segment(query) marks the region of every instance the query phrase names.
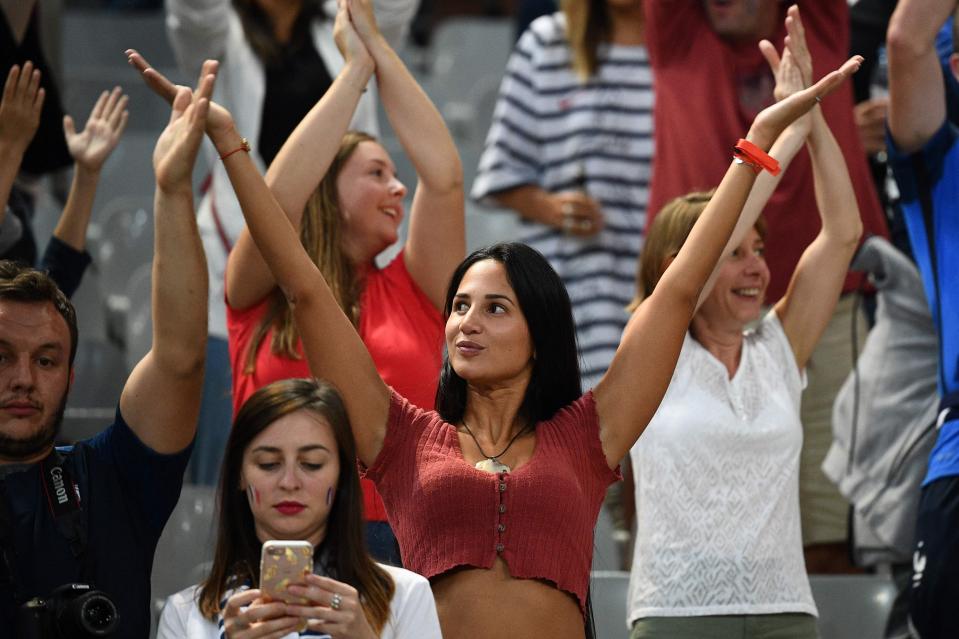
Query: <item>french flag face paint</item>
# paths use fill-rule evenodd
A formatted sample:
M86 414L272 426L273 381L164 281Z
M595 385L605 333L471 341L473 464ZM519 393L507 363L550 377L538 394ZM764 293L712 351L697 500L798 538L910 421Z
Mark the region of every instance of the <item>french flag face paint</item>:
M247 492L250 505L253 506L260 506L260 495L258 491L252 484L248 484Z
M326 506L330 506L332 502L333 492L333 488L332 486L328 488L328 489L326 497Z

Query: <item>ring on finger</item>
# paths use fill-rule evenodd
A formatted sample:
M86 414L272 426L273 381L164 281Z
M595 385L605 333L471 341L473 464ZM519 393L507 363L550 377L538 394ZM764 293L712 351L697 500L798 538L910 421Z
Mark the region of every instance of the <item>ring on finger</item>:
M338 593L333 593L330 604L330 608L334 610L340 610L342 603L342 596Z

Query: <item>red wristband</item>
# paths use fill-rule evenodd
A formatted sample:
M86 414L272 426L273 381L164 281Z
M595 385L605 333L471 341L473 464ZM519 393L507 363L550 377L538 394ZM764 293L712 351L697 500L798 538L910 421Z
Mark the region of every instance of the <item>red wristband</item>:
M734 157L744 163L750 166L758 173L764 169L769 172L774 176L778 175L780 171L780 166L779 162L753 143L745 139L740 139L736 144L734 148Z
M251 146L246 138L241 138L241 145L237 148L230 151L220 156L221 161L222 161L234 154L238 152L243 151L249 153L251 149Z

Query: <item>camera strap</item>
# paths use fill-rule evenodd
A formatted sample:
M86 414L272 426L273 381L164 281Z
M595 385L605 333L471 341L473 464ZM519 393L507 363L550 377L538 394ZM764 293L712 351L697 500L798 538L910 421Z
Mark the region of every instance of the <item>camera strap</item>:
M74 480L72 472L63 455L55 447L51 454L40 463L41 483L47 503L59 531L67 541L74 557L80 559L83 555L86 547L87 533L83 520L79 486Z

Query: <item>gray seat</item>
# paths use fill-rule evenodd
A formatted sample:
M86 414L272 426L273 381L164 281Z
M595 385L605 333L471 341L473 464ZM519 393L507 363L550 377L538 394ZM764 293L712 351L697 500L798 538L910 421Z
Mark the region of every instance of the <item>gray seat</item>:
M124 328L124 343L126 347L125 356L128 369L132 371L138 362L145 356L152 346L152 264L147 263L140 266L130 275L124 298L129 301Z
M887 618L896 594L893 582L887 578L870 575L810 575L810 582L813 595L819 611L819 629L821 639L882 639ZM625 624L626 614L626 601L629 573L618 571L593 571L591 578L591 598L598 639L626 638L629 634Z
M185 484L178 502L166 525L158 543L155 555L151 580L154 629L160 612L167 597L197 582L205 576L206 571L201 572L196 569L212 560L215 541L215 487Z
M629 576L628 572L620 571L596 570L591 573L591 581L590 594L597 639L628 639L629 633L626 624L626 601Z
M812 593L819 611L819 628L821 639L882 639L886 622L896 594L896 587L889 578L871 575L810 575Z
M469 140L484 140L489 125L496 94L513 45L513 23L506 18L488 19L468 17L446 19L437 26L433 44L435 55L432 76L424 82L424 87L442 112L447 123L459 143Z

